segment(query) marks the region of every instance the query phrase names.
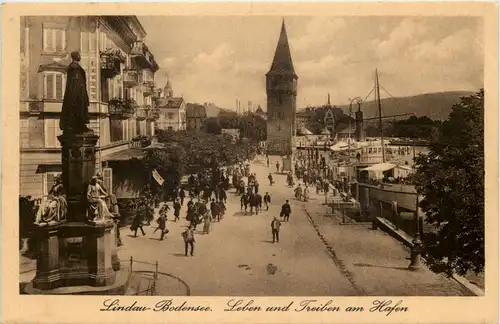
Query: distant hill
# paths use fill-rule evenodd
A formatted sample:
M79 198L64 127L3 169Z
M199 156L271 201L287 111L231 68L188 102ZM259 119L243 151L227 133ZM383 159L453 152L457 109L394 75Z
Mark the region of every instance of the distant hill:
M430 93L407 97L387 98L381 100L382 112L383 116L394 115L408 113L415 113L415 116L427 116L434 120L445 120L447 119L453 105L459 101L461 97L468 96L474 93L472 92L460 91L450 91L446 92ZM364 114L364 118L378 117L378 107L376 101L369 101L362 104L361 109ZM343 105L339 107L342 108L347 115L348 113L349 105ZM353 116L358 107L353 103ZM399 119L408 117L410 116L397 118Z

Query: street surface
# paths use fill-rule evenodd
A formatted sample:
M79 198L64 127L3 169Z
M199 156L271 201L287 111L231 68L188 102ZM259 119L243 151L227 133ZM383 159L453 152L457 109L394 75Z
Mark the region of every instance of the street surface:
M169 210L167 226L170 232L164 241L159 241L160 232L153 233L156 223L144 228L146 237L139 233L135 239L129 228L121 228L121 236L124 244L119 250L119 258L125 262L132 256L134 260L146 262L150 264L134 263L133 270L154 271L156 260L159 265L160 279L157 285L157 293L164 295L224 296L229 295L265 296L351 296L355 295L376 296L421 296L470 295L469 291L453 280L432 272L426 268L418 272L408 271L410 251L402 244L381 230L371 230L371 224L341 224L343 218L339 215L327 215L323 194L317 195L312 187L310 202L299 202L293 198L293 188L286 186L286 176L275 174L277 157L271 157L270 169L265 164L265 158L260 157L260 161L252 163L251 172L256 173L262 196L267 190L272 196L272 205L269 211L251 215L240 211L240 197L234 194L234 189L229 190L226 215L220 223L212 222L211 234L201 235L201 223L197 229L194 257L184 255L184 244L181 234L189 223L185 219L187 199L181 211L181 222L173 222L173 212ZM273 216L279 216L280 208L287 198L291 201L292 213L289 223L283 222L280 233L280 242L273 244L270 226ZM22 257L20 278L25 282L33 279L36 262ZM270 171L276 183L270 187L267 178Z
M228 193L227 214L220 223L213 222L210 234L202 235L198 225L194 257L184 256L184 244L181 235L187 225L185 218L185 205L181 212L182 220L176 223L172 221L173 216L170 210L168 226L170 232L165 241L159 241L159 232L153 234L154 227L145 227L146 235L133 238L130 230L122 228L123 245L119 252L120 259L125 260L131 256L135 259L152 263L158 261L160 271L177 276L189 285L191 295L210 295L214 296L237 295L266 295L270 296L303 295L315 296L394 295L422 296L429 295L468 295L468 291L455 281L425 269L419 272L407 271L409 250L397 241L380 230L372 231L369 224L341 225L338 216L325 217L324 194L316 195L315 190L311 190L311 199L306 203L297 201L293 198L293 189L286 186L286 176L275 174L275 164L278 157L271 157L270 169L265 164L265 158L260 157L260 161L252 163L251 172L256 173L262 195L269 191L272 198L272 205L269 211L251 215L241 212L239 198L232 188ZM282 223L279 243L272 243L270 226L273 216L279 216L280 208L287 198L291 202L292 212L289 223ZM276 183L270 187L267 177L271 171Z

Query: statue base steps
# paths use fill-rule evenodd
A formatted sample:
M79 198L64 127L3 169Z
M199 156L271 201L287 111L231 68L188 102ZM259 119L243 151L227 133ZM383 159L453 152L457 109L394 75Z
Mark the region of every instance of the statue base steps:
M78 290L76 286L85 286L107 288L123 284L117 282L117 277L124 271L120 271L120 264L117 253L115 227L113 220L104 223L92 224L80 222L71 222L36 228L37 252L37 265L36 276L30 284L27 293L33 292L50 293L58 289L69 288Z
M28 283L24 288L23 293L31 295L106 295L125 295L126 291L127 291L131 276L128 266L123 266L120 270L116 272L116 275L114 284L106 286L90 286L86 285L72 286L65 286L57 288L45 290L35 288L33 282Z

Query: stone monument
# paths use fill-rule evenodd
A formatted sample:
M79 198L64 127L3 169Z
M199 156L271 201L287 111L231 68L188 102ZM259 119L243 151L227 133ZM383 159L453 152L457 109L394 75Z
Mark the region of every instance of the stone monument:
M293 165L293 159L295 151L296 123L296 107L297 85L298 76L295 72L292 60L284 21L283 21L280 35L272 64L270 69L266 76L267 108L267 153L270 155L278 155L282 157L283 171L292 171Z
M79 66L80 56L78 52L72 52L71 56L73 60L67 69L67 80L61 114L60 127L63 132L58 138L62 147L62 186L64 195L60 199L65 199L66 203L54 208L60 209L67 205L66 217L57 219L51 218L51 222L44 222L42 216L35 231L37 246L37 264L36 275L33 281L27 285L24 292L30 294L123 294L129 278L128 269L120 269L115 236L115 224L111 218L103 217L96 219L90 210L97 198L90 195L89 185L95 174L95 146L99 137L85 125L89 124L88 102L85 71ZM107 210L98 209L103 216Z

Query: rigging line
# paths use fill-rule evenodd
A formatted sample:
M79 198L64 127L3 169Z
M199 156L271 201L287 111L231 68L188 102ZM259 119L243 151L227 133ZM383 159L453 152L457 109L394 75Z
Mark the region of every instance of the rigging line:
M395 97L384 88L383 85L380 85L380 86L391 98L395 99Z
M368 97L372 94L375 88L375 85L364 99L363 102L365 102Z

